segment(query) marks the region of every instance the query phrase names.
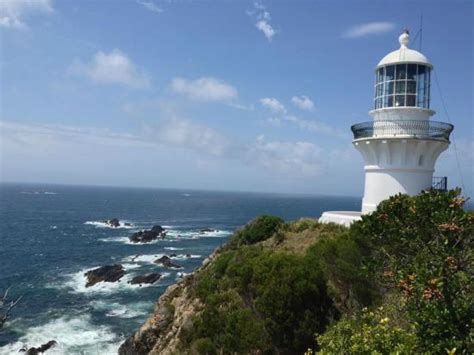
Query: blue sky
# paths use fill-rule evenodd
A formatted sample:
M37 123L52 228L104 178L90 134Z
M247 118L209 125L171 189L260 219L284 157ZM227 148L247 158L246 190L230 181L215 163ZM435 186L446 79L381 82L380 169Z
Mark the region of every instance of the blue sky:
M467 195L473 195L474 138L473 117L473 6L471 1L227 1L121 0L111 1L3 0L0 4L1 68L0 93L1 181L12 181L231 190L346 195L363 195L363 160L352 146L350 125L370 120L367 112L372 108L374 67L385 54L399 47L398 36L403 27L410 27L413 40L423 13L423 36L422 51L434 64L450 117L455 127L454 137ZM451 186L462 184L452 145L438 160L436 175L447 175ZM431 91L435 120L447 121L435 83ZM418 40L410 46L419 49Z

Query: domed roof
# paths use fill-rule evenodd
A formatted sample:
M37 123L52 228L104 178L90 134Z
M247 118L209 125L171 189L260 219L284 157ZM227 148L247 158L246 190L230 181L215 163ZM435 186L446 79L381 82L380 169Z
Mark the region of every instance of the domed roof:
M433 66L426 57L421 53L415 50L408 48L409 40L409 36L408 31L406 31L400 35L399 40L401 47L397 50L393 51L388 54L378 63L377 67L383 66L391 64L406 63L412 63L425 64L431 67Z

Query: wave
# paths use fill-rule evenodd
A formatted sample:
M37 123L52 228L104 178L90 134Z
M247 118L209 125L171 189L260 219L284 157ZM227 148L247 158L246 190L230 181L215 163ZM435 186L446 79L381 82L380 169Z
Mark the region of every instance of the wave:
M105 312L105 316L110 317L125 318L127 319L147 316L153 308L153 304L150 302L135 302L135 301L128 305L121 304L116 302L110 302L101 300L91 301L90 305L96 310Z
M193 259L197 259L202 258L202 255L192 254L180 254L176 256L171 258L171 259L184 260L192 258Z
M168 232L167 237L171 237L177 239L189 240L193 240L203 238L211 238L209 237L223 238L231 235L231 231L221 230L208 231L192 230L183 231L179 230L172 230Z
M157 259L165 255L166 254L135 254L137 255L132 255L125 258L123 260L127 262L138 263L152 263Z
M131 229L135 228L133 224L127 221L120 221L119 223L119 227L114 227L103 221L87 221L83 223L86 225L92 225L96 227L97 228L101 228L120 229Z
M175 251L179 251L184 250L184 248L174 247L164 247L165 250Z
M178 240L168 239L169 240L165 239L158 238L150 242L146 243L134 243L129 240L129 237L110 237L106 238L100 238L97 240L104 242L118 242L124 244L136 246L155 244L162 242L174 242Z
M65 317L61 317L39 326L32 327L20 332L26 334L19 338L17 342L9 344L0 348L0 354L12 354L17 353L23 346L34 347L38 347L52 340L58 341L56 345L47 351L47 354L70 354L74 353L89 354L116 354L120 345L124 339L117 336L109 327L102 325L93 325L90 315L84 314L73 318Z
M87 278L83 275L88 271L95 269L93 268L89 268L66 276L69 279L64 283L60 285L55 285L61 288L66 288L75 293L94 295L97 294L111 294L120 292L133 291L146 287L153 287L160 286L160 281L151 284L134 285L127 283L132 280L137 274L126 273L118 282L100 282L90 287L86 287ZM125 270L133 269L140 266L124 264ZM160 280L169 276L170 276L170 273L161 273L161 277Z
M55 195L59 194L57 192L43 191L21 191L20 194L37 195Z

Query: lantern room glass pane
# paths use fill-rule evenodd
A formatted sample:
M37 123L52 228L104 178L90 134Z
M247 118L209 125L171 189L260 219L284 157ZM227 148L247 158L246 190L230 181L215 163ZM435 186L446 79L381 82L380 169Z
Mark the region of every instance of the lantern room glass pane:
M408 64L407 67L407 79L410 80L416 80L417 78L417 65L415 64Z
M406 98L406 106L413 106L411 107L415 106L416 102L416 95L407 95Z
M377 72L377 81L375 82L379 83L383 82L383 78L384 74L383 75L384 69L385 68L380 68Z
M412 94L416 93L416 81L407 81L407 88L406 92L409 93L414 93Z
M404 94L406 90L406 82L404 81L397 81L396 84L396 93L399 94Z
M396 66L396 77L398 80L401 79L406 79L407 69L406 70L407 65L405 64L400 64Z
M403 95L396 95L395 98L395 104L394 106L398 107L402 106L405 106L405 96Z
M385 72L384 81L393 80L394 80L394 71L395 67L393 66L388 66L385 68Z
M385 90L384 94L387 95L393 94L394 92L394 81L389 81L391 82L386 82L385 85Z

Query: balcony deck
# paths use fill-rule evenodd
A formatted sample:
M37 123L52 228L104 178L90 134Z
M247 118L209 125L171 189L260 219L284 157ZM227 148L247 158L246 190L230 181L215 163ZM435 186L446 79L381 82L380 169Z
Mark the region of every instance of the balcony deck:
M407 138L432 139L438 140L449 141L449 137L454 127L448 123L435 121L421 120L378 120L360 123L350 126L354 136L354 140L372 138L392 138L390 137Z

